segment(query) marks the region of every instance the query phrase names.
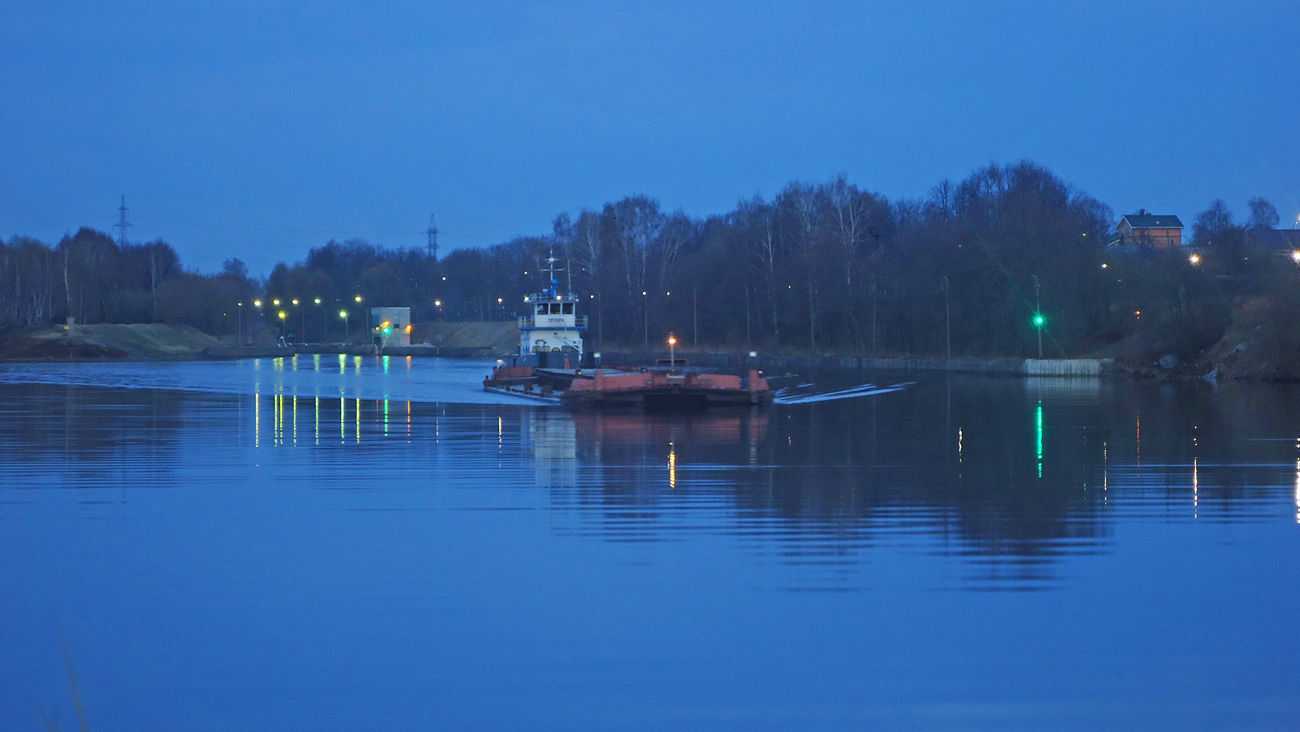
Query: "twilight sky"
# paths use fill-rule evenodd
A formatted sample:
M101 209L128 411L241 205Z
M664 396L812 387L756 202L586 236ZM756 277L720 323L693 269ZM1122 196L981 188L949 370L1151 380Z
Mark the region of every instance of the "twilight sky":
M430 212L437 214L442 250L497 243L519 234L547 234L554 215L642 192L697 217L727 211L741 197L773 194L792 179L823 180L842 171L861 186L893 198L920 196L943 177L958 179L986 163L1033 159L1125 214L1141 207L1191 218L1218 196L1244 217L1248 197L1272 199L1287 226L1300 212L1300 8L1297 2L930 2L482 2L470 3L231 0L186 2L5 0L0 5L0 237L24 234L51 242L85 224L112 233L120 194L127 196L132 240L166 239L189 267L209 271L237 255L257 274L329 240L359 237L387 246L423 246Z

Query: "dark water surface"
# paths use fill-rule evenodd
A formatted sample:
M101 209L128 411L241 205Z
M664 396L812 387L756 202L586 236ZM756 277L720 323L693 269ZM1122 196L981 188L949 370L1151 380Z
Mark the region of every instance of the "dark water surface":
M797 375L776 381L791 394L865 393L748 412L684 416L594 415L497 402L476 390L485 363L327 358L223 364L0 365L0 729L45 729L44 713L66 730L77 726L63 649L66 644L91 730L1064 729L1300 729L1300 387L880 375Z

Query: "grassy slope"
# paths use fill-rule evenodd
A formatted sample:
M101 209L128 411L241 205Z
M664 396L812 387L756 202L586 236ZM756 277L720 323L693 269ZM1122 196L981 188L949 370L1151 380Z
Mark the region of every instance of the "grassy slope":
M61 326L47 326L10 332L0 345L0 359L15 360L47 360L116 358L139 360L180 360L203 357L205 349L222 347L220 341L192 327L157 324L100 324L75 326L70 333Z

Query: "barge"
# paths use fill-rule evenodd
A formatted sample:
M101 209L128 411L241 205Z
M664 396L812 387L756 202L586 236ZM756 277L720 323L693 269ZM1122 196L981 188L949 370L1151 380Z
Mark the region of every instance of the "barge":
M509 366L502 361L484 381L484 390L575 409L632 407L654 411L692 410L723 406L763 406L773 402L773 395L763 372L752 369L743 374L710 373L688 367L685 361L674 356L657 361L654 366L637 368L584 368L583 332L587 327L587 318L578 314L579 298L573 293L560 292L554 270L555 257L548 257L549 288L524 297L525 315L519 316L520 350ZM671 354L677 341L670 333L668 341Z

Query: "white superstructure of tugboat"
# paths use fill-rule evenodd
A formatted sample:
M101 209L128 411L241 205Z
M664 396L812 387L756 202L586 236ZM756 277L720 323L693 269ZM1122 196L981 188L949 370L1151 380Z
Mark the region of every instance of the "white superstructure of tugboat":
M517 364L547 368L577 369L581 364L583 355L582 332L587 329L587 316L578 314L579 298L573 292L561 293L554 266L557 260L549 255L546 270L550 286L545 290L524 297L524 314L519 317L520 344Z

